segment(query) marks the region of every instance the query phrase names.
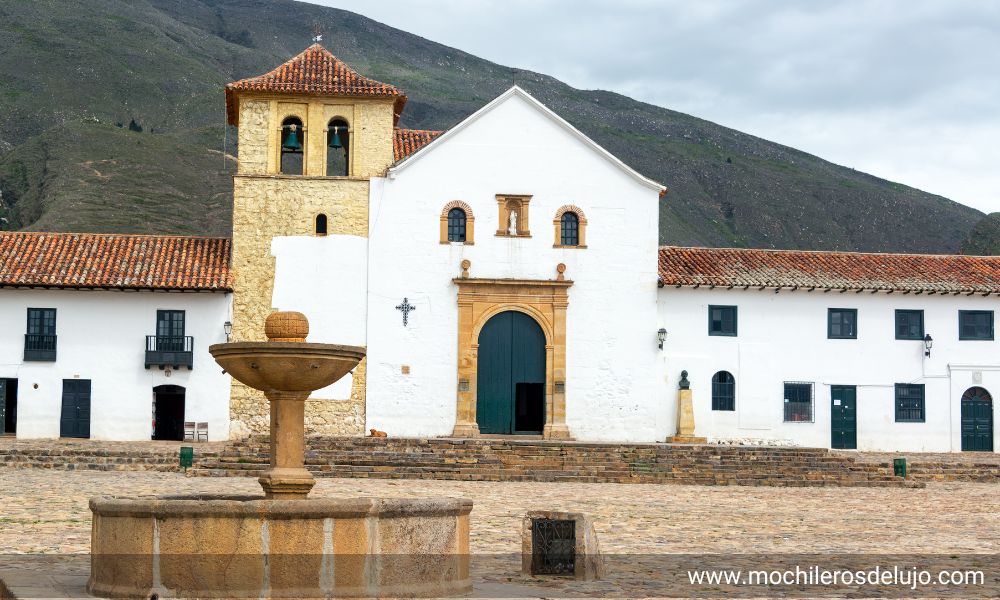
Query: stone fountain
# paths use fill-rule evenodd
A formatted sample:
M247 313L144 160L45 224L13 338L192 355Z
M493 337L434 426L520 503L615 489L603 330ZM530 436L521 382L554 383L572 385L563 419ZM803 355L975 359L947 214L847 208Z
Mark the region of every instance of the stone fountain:
M86 590L97 596L133 598L307 598L447 596L471 591L468 558L470 500L450 499L306 498L316 481L304 466L304 404L311 392L334 383L354 368L365 355L365 348L305 342L309 323L301 313L277 312L269 316L265 328L268 342L242 342L212 345L209 349L216 361L237 380L264 393L270 403L270 467L259 480L265 496L169 496L138 498L96 497L89 502L93 513L91 575Z

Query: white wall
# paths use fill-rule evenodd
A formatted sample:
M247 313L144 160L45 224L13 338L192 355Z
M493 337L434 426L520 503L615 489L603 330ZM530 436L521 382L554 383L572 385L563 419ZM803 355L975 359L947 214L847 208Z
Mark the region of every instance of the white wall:
M1000 304L995 297L984 297L791 291L661 288L659 295L659 323L669 331L664 351L666 376L663 384L674 398L681 370L688 370L694 399L697 433L715 439L787 440L803 446L831 447L831 385L857 385L858 446L860 450L911 451L960 451L960 400L964 391L976 384L986 388L994 398L995 419L1000 397L1000 341L959 341L958 336L958 310L998 310ZM814 423L783 423L783 383L787 381L815 382ZM894 383L925 383L926 423L895 423ZM922 341L895 340L895 309L923 309L926 331L935 339L930 358L925 358ZM736 377L736 412L711 411L711 376L720 369L729 371ZM858 312L858 338L854 340L827 339L827 308L856 308ZM738 337L708 336L708 309L709 305L738 305Z
M91 400L91 438L103 440L148 440L151 436L153 388L160 385L176 385L186 388L185 420L209 422L210 440L229 439L229 375L223 375L207 350L210 344L225 342L223 324L229 317L229 295L223 293L116 292L72 290L28 290L0 288L0 378L18 378L17 437L22 438L59 438L62 388L62 379L88 379L92 381ZM145 336L155 334L157 309L186 310L186 334L194 337L194 369L173 370L170 376L155 367L144 369ZM23 362L23 355L28 307L57 309L57 360L53 362Z
M567 264L566 277L575 283L568 290L566 407L568 428L575 439L650 441L661 438L668 424L664 387L657 382L656 313L658 193L622 171L515 94L388 179L373 180L370 204L370 239L367 424L396 436L450 436L456 417L457 357L457 288L451 279L460 275L460 261L470 259L472 278L555 279L557 263ZM453 199L469 203L475 216L475 245L440 244L439 219L443 207ZM529 206L531 238L498 237L497 193L533 195ZM569 203L582 208L588 221L585 249L554 249L553 219L558 208ZM416 308L404 329L401 312L394 308L406 297ZM401 373L403 365L411 367L408 376Z
M310 323L309 342L365 346L367 325L366 304L367 264L367 240L361 236L329 235L317 237L277 237L272 240L272 254L276 259L274 289L272 295L272 307L281 310L299 311L306 315ZM332 385L314 392L311 398L341 400L350 398L353 376L349 374Z

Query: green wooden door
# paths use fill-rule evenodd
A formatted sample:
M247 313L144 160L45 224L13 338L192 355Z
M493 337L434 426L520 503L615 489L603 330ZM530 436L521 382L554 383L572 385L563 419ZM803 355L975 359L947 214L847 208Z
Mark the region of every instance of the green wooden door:
M835 449L857 449L857 443L856 386L840 386L831 386L831 447Z
M544 333L532 318L521 312L510 311L496 314L485 325L479 335L477 393L477 420L481 433L495 434L538 433L542 430L534 424L544 424L544 419L525 417L526 412L535 417L544 415L545 343Z
M990 394L984 389L980 387L973 387L965 392L961 400L961 435L962 451L993 451L993 403Z
M60 437L89 438L90 434L91 380L63 380L62 406L60 428Z

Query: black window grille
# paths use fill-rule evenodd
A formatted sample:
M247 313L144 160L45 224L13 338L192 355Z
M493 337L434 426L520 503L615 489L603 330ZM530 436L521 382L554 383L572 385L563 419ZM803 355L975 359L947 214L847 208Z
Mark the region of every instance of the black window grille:
M828 311L828 339L857 339L857 309L831 308Z
M709 306L709 335L718 336L737 336L737 306Z
M994 340L994 320L993 311L959 311L959 340Z
M575 568L575 552L576 540L575 521L558 519L536 518L532 520L532 539L531 572L537 575L573 575Z
M467 220L467 216L464 210L460 208L452 208L448 214L448 242L466 242Z
M786 382L784 385L784 422L813 422L813 384L804 382Z
M896 403L895 418L896 422L925 422L925 384L896 384L895 389Z
M315 234L322 236L327 235L327 216L324 214L318 214L315 219Z
M924 323L922 310L895 310L895 338L901 340L922 340L924 336Z
M561 245L566 246L575 246L579 245L579 218L577 214L572 212L565 212L561 218Z
M735 411L735 379L731 373L725 371L721 371L712 376L712 410L723 411Z

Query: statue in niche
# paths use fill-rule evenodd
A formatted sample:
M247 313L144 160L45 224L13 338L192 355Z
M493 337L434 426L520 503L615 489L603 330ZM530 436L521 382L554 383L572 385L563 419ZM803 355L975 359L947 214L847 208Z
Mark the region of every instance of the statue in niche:
M511 208L509 215L509 223L508 234L513 236L517 234L517 208Z

